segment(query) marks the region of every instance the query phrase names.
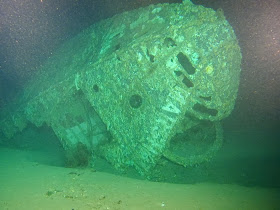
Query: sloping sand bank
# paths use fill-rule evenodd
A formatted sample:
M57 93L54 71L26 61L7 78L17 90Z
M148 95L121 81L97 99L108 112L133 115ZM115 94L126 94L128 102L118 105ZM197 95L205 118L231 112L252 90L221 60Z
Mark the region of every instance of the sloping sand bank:
M170 209L174 210L193 209L228 209L280 209L279 199L280 193L278 189L251 188L234 185L203 183L192 185L160 183L132 179L95 171L88 169L74 169L44 165L32 161L32 152L28 151L23 151L1 148L0 153L0 209L18 209L22 210L27 209L70 209L127 209L131 210L138 209Z

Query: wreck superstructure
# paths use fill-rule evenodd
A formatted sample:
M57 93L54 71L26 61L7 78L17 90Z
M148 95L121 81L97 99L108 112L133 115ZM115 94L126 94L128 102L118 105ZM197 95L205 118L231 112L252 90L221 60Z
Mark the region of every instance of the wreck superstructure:
M25 87L23 96L19 98L15 110L1 113L1 131L9 138L26 127L29 122L39 127L45 123L53 129L67 151L73 150L77 144L84 144L93 155L103 157L120 170L133 166L140 174L148 174L162 157L184 166L191 166L211 159L222 143L222 130L220 121L229 115L233 109L237 93L239 82L241 55L237 40L233 30L221 12L193 4L188 0L181 4L159 4L123 13L95 24L64 44L45 64L38 75Z

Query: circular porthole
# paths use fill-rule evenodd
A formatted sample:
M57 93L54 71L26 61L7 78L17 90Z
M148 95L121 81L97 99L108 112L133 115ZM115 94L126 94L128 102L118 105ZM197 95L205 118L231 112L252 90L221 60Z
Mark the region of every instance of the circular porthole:
M129 103L131 107L137 109L135 108L139 108L142 104L142 97L139 95L137 94L135 94L131 96L129 100Z
M98 92L99 90L99 89L98 85L94 84L96 85L93 85L93 88L94 92Z

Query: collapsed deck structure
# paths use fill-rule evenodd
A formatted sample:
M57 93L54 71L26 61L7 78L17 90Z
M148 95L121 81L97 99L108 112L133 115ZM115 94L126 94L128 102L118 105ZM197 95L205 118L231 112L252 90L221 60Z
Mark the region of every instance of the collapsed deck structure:
M142 174L149 174L161 157L184 166L191 166L211 159L222 143L222 130L220 121L229 115L233 109L237 93L239 82L241 55L237 40L233 30L221 12L193 4L187 0L182 4L161 4L122 13L93 25L62 45L58 50L45 64L38 75L27 84L22 97L18 98L12 111L1 111L0 131L8 138L12 138L17 132L22 131L30 122L38 127L46 124L51 127L60 140L66 151L72 152L79 144L84 145L93 156L103 157L120 170L132 167Z

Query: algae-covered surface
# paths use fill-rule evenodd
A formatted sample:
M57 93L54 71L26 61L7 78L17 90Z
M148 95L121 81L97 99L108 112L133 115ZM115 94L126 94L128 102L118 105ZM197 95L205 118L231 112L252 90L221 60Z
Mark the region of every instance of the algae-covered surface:
M85 2L79 1L66 9L62 12L58 5L51 9L45 1L38 1L41 6L26 4L6 0L3 5L8 20L19 19L18 25L8 21L1 44L6 43L1 53L12 57L4 61L0 66L0 209L56 209L118 209L122 210L139 209L179 209L212 209L216 210L239 209L280 209L280 178L279 92L277 87L279 64L279 48L276 41L279 6L255 0L245 3L241 1L223 1L226 5L219 7L212 5L214 9L195 5L189 0L184 0L185 4L173 4L151 5L147 8L129 9L125 13L116 15L110 14L107 19L93 25L75 37L64 31L65 38L57 36L62 40L70 39L57 51L47 48L45 58L52 55L45 63L36 64L36 52L43 56L37 36L40 43L52 42L51 22L59 22L59 18L66 21L60 26L69 24L69 30L73 31L73 12ZM15 75L24 74L29 81L17 81L23 89L14 94L16 83L11 68L15 68ZM29 61L33 62L39 73L28 73L33 65L26 65ZM91 5L91 14L97 10L107 13L96 5ZM8 38L16 42L14 54ZM42 13L44 18L25 15ZM16 26L27 33L15 33ZM50 16L36 8L45 8ZM16 13L19 6L25 13ZM28 51L28 45L37 49ZM52 9L60 15L53 16ZM24 60L24 65L16 61ZM242 51L242 64L239 43ZM14 40L16 36L24 39ZM15 99L10 98L9 94L14 95ZM149 4L158 2L149 0ZM107 1L98 1L105 5ZM48 22L39 22L42 18Z
M280 192L275 189L271 189L258 187L247 187L231 184L200 183L196 184L177 184L153 182L123 177L112 174L96 171L93 169L77 169L46 165L35 161L38 158L44 159L44 155L34 151L29 151L1 148L0 151L0 184L1 188L0 193L0 209L98 209L205 209L279 209L279 202Z

